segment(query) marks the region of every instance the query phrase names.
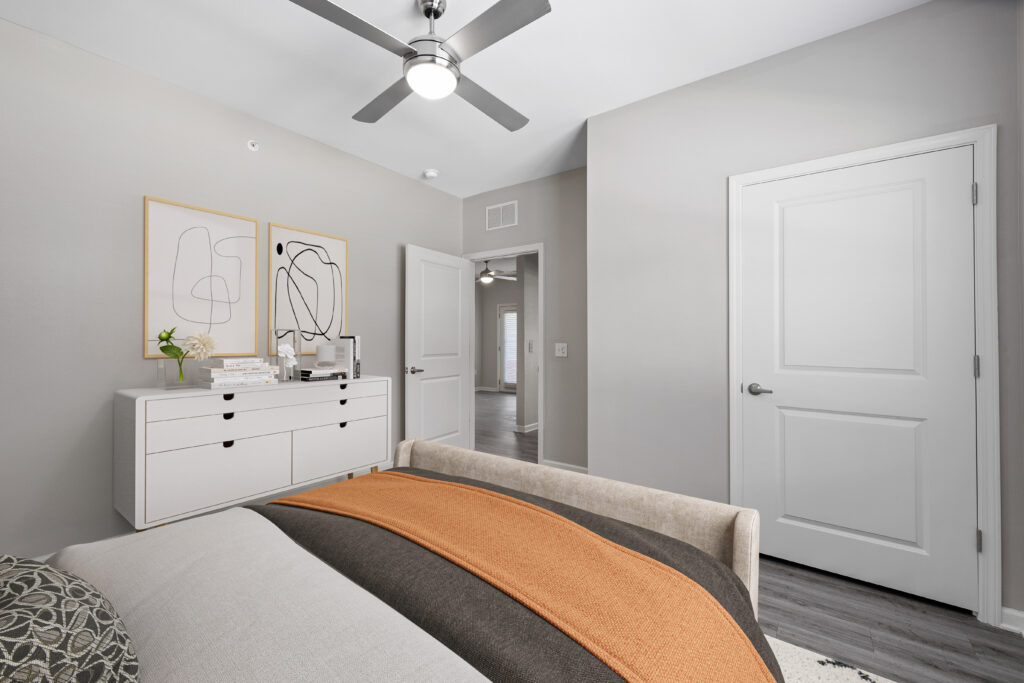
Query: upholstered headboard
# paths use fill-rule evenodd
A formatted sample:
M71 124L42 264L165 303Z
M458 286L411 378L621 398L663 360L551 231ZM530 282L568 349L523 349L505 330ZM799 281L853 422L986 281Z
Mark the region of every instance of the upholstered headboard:
M406 440L397 445L395 456L395 467L414 467L451 475L464 476L536 495L643 527L686 542L706 552L732 568L748 589L756 616L757 610L759 543L759 513L754 510L621 482L422 440Z

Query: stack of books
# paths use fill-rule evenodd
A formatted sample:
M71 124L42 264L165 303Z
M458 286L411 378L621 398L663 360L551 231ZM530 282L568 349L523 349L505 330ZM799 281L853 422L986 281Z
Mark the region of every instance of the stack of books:
M215 358L210 360L208 366L199 368L200 385L209 388L228 388L277 384L277 367L269 365L263 358Z
M347 368L335 366L333 367L322 367L302 368L300 371L300 380L308 382L319 381L327 381L348 378Z

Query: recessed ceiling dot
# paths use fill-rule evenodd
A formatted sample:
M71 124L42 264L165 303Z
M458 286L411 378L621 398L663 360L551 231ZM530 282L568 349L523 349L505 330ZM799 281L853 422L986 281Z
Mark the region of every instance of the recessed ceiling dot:
M248 140L247 145L248 149L253 152L258 152L260 149L260 145L258 141L254 140Z

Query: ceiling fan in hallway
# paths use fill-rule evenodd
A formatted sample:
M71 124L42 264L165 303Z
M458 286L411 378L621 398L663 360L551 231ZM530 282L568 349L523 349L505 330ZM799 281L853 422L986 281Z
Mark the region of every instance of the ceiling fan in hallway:
M429 99L440 99L455 93L510 131L520 130L530 120L461 73L462 62L550 12L549 0L500 0L446 40L434 32L434 22L444 14L448 0L417 0L422 12L429 22L429 33L404 42L327 0L290 0L295 4L404 58L403 76L353 116L355 120L368 123L376 122L413 92Z
M491 269L489 266L489 261L484 261L484 267L475 280L478 283L486 285L491 283L496 279L511 281L517 281L517 277L515 272L511 272L500 270Z

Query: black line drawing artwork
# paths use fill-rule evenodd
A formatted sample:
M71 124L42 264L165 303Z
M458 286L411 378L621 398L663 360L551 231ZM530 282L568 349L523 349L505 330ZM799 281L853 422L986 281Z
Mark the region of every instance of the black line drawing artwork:
M242 245L250 245L256 237L244 236L231 236L214 241L207 226L193 226L182 231L177 237L177 247L171 271L171 308L181 321L205 326L205 331L211 333L215 325L224 325L230 323L233 317L233 306L239 303L242 297L243 259L231 251L243 254Z
M343 332L344 323L345 281L341 265L333 260L326 247L297 240L277 241L275 252L284 259L285 263L274 270L273 316L271 329L298 329L303 341L327 341L338 338Z

